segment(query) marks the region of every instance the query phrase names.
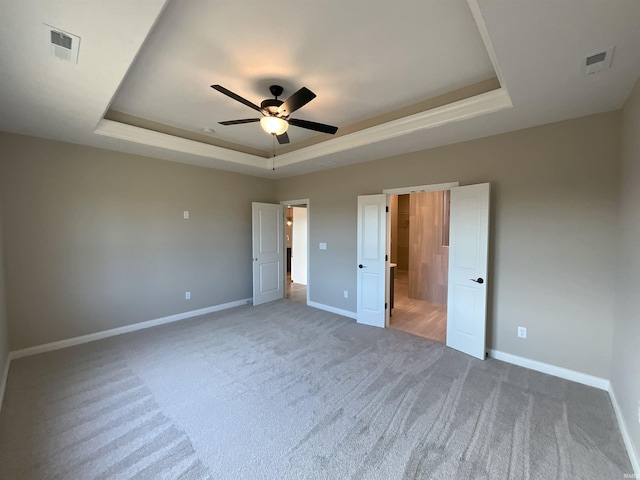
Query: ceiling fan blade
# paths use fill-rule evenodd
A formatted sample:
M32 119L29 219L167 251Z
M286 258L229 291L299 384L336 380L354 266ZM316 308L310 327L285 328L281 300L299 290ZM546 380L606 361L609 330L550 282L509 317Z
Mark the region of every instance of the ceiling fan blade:
M260 107L246 99L225 88L220 85L215 85L211 85L211 89L212 88L245 105L259 112L263 113L263 111Z
M283 104L279 106L278 110L278 114L282 116L287 116L300 108L305 105L316 97L316 94L311 91L305 87L302 88L289 97Z
M300 119L289 119L288 122L292 125L324 133L333 134L337 133L338 127Z
M258 122L261 120L258 118L253 118L251 119L243 119L227 121L218 122L219 124L224 125L232 125L250 123Z
M289 138L287 133L286 132L282 134L277 136L278 143L281 144L286 144L290 143Z

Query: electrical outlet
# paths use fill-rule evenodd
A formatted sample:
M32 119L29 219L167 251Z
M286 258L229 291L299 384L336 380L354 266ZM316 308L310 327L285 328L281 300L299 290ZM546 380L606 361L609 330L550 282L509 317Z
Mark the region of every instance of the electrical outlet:
M185 219L189 219L190 217L189 211L184 211L183 214L183 218Z
M525 327L518 326L518 328L517 333L519 338L523 338L526 339L527 337L527 328Z
M191 292L187 291L186 293L185 291L185 298L186 300L190 300L191 298Z
M345 299L348 299L349 298L349 294L348 290L344 290L343 294Z

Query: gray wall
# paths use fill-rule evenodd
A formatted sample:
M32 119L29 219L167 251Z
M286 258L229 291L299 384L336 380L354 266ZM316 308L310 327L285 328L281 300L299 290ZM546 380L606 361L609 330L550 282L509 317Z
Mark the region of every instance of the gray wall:
M610 372L613 317L614 277L619 151L620 112L612 112L529 129L425 151L281 180L276 183L278 199L310 198L310 301L354 312L356 308L356 204L358 195L380 193L387 188L458 181L461 185L488 182L492 184L490 261L489 346L501 351L606 378ZM528 327L528 340L518 339L516 333L519 325ZM328 242L327 251L318 250L318 242ZM350 292L349 299L343 299L343 289Z
M310 300L355 312L356 195L378 193L387 188L454 181L464 184L492 182L491 262L489 316L491 348L603 377L610 377L635 445L640 445L636 408L640 393L639 360L640 320L636 286L640 283L640 210L640 89L637 85L623 112L606 113L383 160L277 181L262 179L35 138L0 133L0 245L6 276L0 275L0 368L4 368L7 348L7 319L13 350L251 297L250 202L310 197ZM529 339L517 339L516 326L528 326ZM192 301L183 300L186 289L192 291ZM182 210L190 210L191 220L182 219ZM319 241L328 243L327 251L317 249ZM621 192L619 157L623 158ZM350 299L343 299L342 290L350 291ZM616 244L620 252L616 267Z
M9 349L8 334L8 327L6 313L6 300L4 278L4 261L2 235L3 234L2 221L2 210L0 204L0 405L2 402L2 396L3 392L2 387L3 376L5 371ZM0 197L2 187L0 181Z
M640 321L639 287L640 283L640 80L635 87L623 110L622 145L622 183L620 195L620 227L617 287L611 380L612 386L624 417L637 454L640 447L640 426L638 416L640 398Z
M7 308L11 349L23 348L251 297L251 201L275 201L274 181L59 142L0 133L0 172L3 215ZM190 210L190 220L183 220L183 210ZM184 300L185 291L191 291L191 301Z

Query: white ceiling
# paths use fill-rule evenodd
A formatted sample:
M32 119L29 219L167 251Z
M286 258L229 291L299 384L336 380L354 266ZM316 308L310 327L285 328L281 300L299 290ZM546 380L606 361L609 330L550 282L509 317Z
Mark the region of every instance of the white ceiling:
M640 74L640 6L638 0L467 0L380 1L238 2L173 1L164 10L165 0L0 0L0 130L275 178L360 162L620 108ZM251 117L254 112L208 87L217 82L257 103L268 96L266 87L276 79L291 93L304 84L319 96L292 116L341 126L420 101L492 76L493 69L499 74L503 88L493 94L344 136L276 157L275 173L266 159L101 120L105 112L110 108L186 129L213 127L220 138L268 149L257 124L222 128L215 121ZM78 66L52 58L43 40L43 22L82 37ZM589 77L581 75L581 64L586 56L606 49L616 45L612 69ZM291 127L292 142L304 139L303 130Z

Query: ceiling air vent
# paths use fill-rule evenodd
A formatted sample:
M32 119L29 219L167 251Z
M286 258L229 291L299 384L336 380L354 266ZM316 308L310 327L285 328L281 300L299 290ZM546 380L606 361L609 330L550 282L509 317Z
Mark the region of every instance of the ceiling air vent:
M605 51L604 51L585 57L583 65L583 75L591 75L610 68L614 51L614 45Z
M80 37L77 36L52 26L44 24L47 46L50 51L51 55L59 59L71 62L77 65L80 40Z

